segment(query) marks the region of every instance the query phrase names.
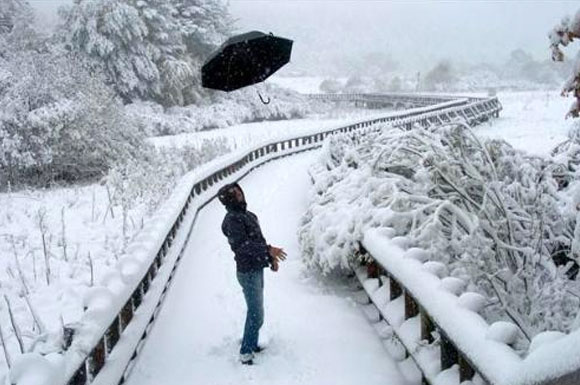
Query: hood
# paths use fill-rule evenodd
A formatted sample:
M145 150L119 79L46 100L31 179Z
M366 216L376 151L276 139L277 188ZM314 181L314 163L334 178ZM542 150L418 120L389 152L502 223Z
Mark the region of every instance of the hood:
M218 198L223 205L225 206L228 211L242 211L246 210L247 204L245 201L245 196L241 187L237 182L235 183L227 184L221 188L218 192ZM242 190L242 195L244 195L244 199L242 202L238 202L235 197L235 194L230 190L235 187L239 188L241 192Z

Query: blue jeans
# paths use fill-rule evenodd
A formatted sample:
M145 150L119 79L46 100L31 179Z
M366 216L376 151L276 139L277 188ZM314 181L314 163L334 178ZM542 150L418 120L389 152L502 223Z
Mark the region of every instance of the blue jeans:
M263 292L264 286L264 276L263 269L244 273L237 271L237 277L238 281L242 287L247 307L247 311L244 332L240 352L240 354L245 354L252 353L258 345L259 331L263 323L264 317Z

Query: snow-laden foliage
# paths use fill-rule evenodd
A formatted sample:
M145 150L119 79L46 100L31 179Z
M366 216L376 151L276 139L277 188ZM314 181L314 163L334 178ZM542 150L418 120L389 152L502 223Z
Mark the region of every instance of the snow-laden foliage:
M544 159L526 155L500 140L480 140L465 126L458 124L430 131L418 127L408 131L385 126L382 131L361 137L348 135L334 136L326 143L320 162L311 169L315 185L311 204L303 219L299 235L306 264L326 272L339 268L348 268L365 230L374 227L394 228L394 235L406 235L411 241L410 245L428 249L433 260L445 263L453 275L467 280L472 288L484 294L491 300L485 314L492 320L509 318L517 324L528 339L542 330L571 330L578 309L577 284L568 278L575 276L579 253L570 251L575 234L576 209L560 183L561 165Z
M560 46L565 47L575 39L580 38L580 9L573 18L565 17L559 24L555 26L549 34L551 52L553 61L564 61L564 54ZM580 52L576 58L572 68L572 72L563 87L562 94L565 96L572 93L575 99L571 106L567 116L577 117L580 116Z
M31 24L34 18L33 11L27 0L3 0L0 4L0 34L7 34L20 25Z
M252 88L243 89L214 97L211 103L185 106L181 107L177 106L167 109L153 102L136 102L126 106L126 111L139 127L139 130L149 136L172 135L182 133L188 133L217 128L223 128L242 123L270 120L280 120L302 118L317 110L322 110L321 103L313 103L297 93L274 86L264 85L262 87L271 98L271 104L264 105Z
M196 80L203 60L211 50L224 40L229 32L230 19L224 4L219 0L81 0L62 12L63 22L60 32L61 37L72 51L81 53L91 58L94 64L103 68L110 82L127 102L139 99L156 101L166 106L190 104L199 100L201 91Z
M58 180L70 181L104 175L112 163L134 154L142 140L135 127L126 118L122 105L113 92L105 84L99 73L88 66L83 59L51 47L28 26L16 25L0 44L1 67L0 79L0 186L6 187L8 182L13 185L24 182L43 185Z

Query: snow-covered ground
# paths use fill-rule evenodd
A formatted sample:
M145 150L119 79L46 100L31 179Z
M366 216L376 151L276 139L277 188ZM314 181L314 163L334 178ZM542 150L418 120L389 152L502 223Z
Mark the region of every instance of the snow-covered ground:
M5 257L0 260L0 288L9 298L15 318L21 325L25 346L29 347L47 331L58 333L62 325L74 322L81 314L83 292L89 288L92 274L95 282L115 266L117 255L123 244L121 212L118 207L113 208L115 218L110 214L109 199L104 185L93 185L50 190L24 191L0 194L0 253ZM475 129L480 135L503 138L517 148L544 155L565 138L573 122L564 118L571 100L562 98L555 92L520 92L498 94L504 108L498 119ZM386 111L350 109L346 115L338 110L331 119L313 118L285 121L244 124L224 129L150 139L155 145L164 147L188 144L198 145L206 138L225 138L231 148L242 148L250 144L280 137L336 127L360 119L383 115ZM8 343L8 351L14 358L20 352L12 329L6 301L0 298L0 326ZM145 212L144 206L129 215L128 229L133 235L141 226L140 219ZM41 332L33 320L32 310L36 312L47 330ZM60 341L47 341L46 350L58 350ZM46 268L49 264L51 271L51 285L46 285ZM0 381L5 370L4 360L0 358ZM298 264L297 259L285 265L290 273L293 264ZM27 293L32 309L28 306L23 296ZM47 246L45 253L42 237L44 231ZM23 273L21 279L18 264ZM28 291L32 286L37 289Z
M516 148L537 155L547 155L558 144L565 140L570 129L576 122L572 119L565 120L565 116L573 99L561 97L557 91L535 91L533 92L513 92L499 93L498 97L503 106L499 119L493 119L488 123L477 127L475 131L482 136L492 138L502 138Z
M354 121L383 116L392 110L372 110L348 108L350 109L335 109L323 116L301 119L248 123L232 126L222 129L150 138L149 141L155 145L166 147L187 145L196 147L205 139L224 139L229 147L233 149L241 149L260 142L276 139L290 135L296 135L305 134L347 125Z
M123 213L115 192L99 182L90 185L42 190L25 190L0 194L0 256L0 292L9 299L15 322L21 331L24 351L51 335L51 339L39 350L43 352L61 351L62 326L74 324L82 316L84 293L115 269L119 258L128 241L138 234L150 214L147 204L131 204L123 234ZM317 118L246 124L223 129L151 139L154 144L164 147L191 145L201 149L205 139L223 138L230 149L246 147L254 143L281 136L332 128L366 117L383 114L377 111L351 109L345 111L343 116L339 110L334 111L335 115L325 115L331 119ZM0 297L0 327L6 341L8 354L13 359L20 355L19 343L12 328L7 302ZM0 354L0 384L6 368L4 354ZM44 329L35 324L33 312L37 315Z
M267 349L259 354L254 367L242 367L237 360L245 313L245 305L241 289L235 278L235 265L232 252L220 228L226 210L215 200L202 211L186 250L184 258L164 305L129 377L129 383L142 385L163 383L176 384L194 383L213 384L358 384L405 384L396 364L388 354L375 331L354 303L344 296L345 286L339 285L328 286L303 268L296 232L301 216L307 205L310 182L307 170L318 154L311 152L271 163L255 171L240 182L248 201L248 209L258 215L265 237L270 243L283 247L289 255L277 274L265 269L265 325L260 339Z

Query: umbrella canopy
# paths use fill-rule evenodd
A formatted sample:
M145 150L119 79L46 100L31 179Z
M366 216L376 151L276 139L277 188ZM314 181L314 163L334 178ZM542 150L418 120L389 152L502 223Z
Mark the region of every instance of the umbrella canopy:
M226 91L231 91L263 81L290 61L291 52L293 41L257 31L247 33L235 36L229 39L215 52L207 59L202 68L202 87Z

